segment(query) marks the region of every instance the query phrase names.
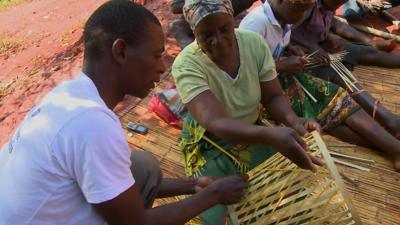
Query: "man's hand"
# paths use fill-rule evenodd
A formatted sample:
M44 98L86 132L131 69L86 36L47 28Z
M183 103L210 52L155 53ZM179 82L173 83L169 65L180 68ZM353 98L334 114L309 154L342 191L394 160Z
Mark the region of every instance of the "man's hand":
M302 57L292 55L290 57L277 62L278 72L285 72L286 74L293 75L297 74L305 70L304 69L305 64L307 61Z
M245 174L239 174L241 175L230 176L222 178L216 180L204 190L206 191L210 191L216 199L219 204L229 205L234 204L240 202L244 195L247 184L248 176Z
M214 182L214 179L212 177L204 176L202 177L197 178L197 183L195 187L194 188L195 192L197 193L201 191L205 188L210 185Z
M286 157L301 168L310 170L314 172L317 170L314 164L318 165L322 165L321 160L308 154L308 147L304 141L300 136L294 129L286 127L281 127L279 128L273 128L275 129L273 133L274 135L273 140L275 141L272 144L282 155Z

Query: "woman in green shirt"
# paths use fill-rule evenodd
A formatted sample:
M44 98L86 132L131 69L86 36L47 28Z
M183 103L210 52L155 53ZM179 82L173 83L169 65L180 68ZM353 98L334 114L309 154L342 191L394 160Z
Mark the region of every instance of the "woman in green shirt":
M319 160L309 155L306 151L307 147L301 137L311 130L320 128L316 122L308 120L300 120L292 110L286 98L282 93L279 82L276 76L274 61L267 45L259 35L251 31L235 30L232 8L230 0L185 0L184 15L195 34L196 40L182 51L173 64L172 72L179 93L190 114L185 120L181 144L187 176L201 175L221 177L247 171L261 163L273 154L276 150L294 162L301 168L315 170L315 164L320 164ZM225 223L224 215L226 207L219 205L201 214L204 223L215 225ZM274 121L286 127L272 128L257 125L260 114L260 102Z

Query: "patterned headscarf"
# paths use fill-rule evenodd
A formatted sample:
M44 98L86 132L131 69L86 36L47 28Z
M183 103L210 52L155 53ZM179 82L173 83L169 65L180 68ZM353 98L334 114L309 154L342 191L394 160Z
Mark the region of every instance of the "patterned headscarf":
M199 22L207 16L211 14L220 13L225 13L233 16L233 8L230 0L186 0L183 9L183 13L186 20L190 25L191 29L194 31Z

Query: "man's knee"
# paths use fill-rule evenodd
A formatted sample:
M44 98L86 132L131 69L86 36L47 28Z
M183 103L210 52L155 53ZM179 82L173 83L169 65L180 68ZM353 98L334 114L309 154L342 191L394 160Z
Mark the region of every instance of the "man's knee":
M135 179L140 179L140 177L135 177L135 175L138 176L143 176L146 180L150 178L151 177L155 177L152 179L156 179L161 180L162 176L162 173L160 168L160 164L159 162L151 153L143 151L133 151L131 155L131 163L132 163L131 167L132 175L133 173Z

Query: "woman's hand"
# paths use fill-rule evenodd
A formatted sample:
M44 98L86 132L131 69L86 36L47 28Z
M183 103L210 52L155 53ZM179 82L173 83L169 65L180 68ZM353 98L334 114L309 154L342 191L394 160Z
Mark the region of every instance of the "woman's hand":
M307 153L308 147L304 141L300 136L294 129L286 127L280 127L278 128L274 128L274 131L272 132L273 138L272 136L273 141L272 146L277 150L284 156L286 157L301 168L310 170L314 172L317 170L314 164L319 165L323 165L322 161L318 158L314 157Z
M307 118L299 118L299 123L293 126L293 129L297 131L302 137L306 136L311 132L315 130L319 132L321 132L321 128L320 124L315 121L315 120Z

